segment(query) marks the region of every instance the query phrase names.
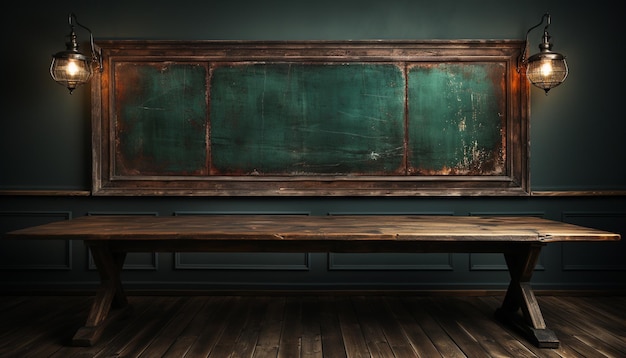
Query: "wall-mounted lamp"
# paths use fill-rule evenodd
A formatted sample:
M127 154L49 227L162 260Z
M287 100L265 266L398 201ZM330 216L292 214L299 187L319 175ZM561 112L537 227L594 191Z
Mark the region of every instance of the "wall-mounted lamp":
M93 35L90 29L79 23L75 15L72 12L69 16L70 35L68 35L69 39L66 45L66 50L54 54L50 69L50 73L53 79L58 83L68 88L70 95L76 87L84 84L89 81L93 73L93 64L95 63L98 69L102 72L102 59L99 53L97 53L94 44ZM73 28L75 24L88 31L90 35L91 57L86 56L80 52L76 34Z
M530 28L526 34L526 40L521 58L521 62L526 68L526 73L527 77L532 84L544 90L547 96L548 91L564 82L568 74L568 67L565 58L562 54L551 51L552 47L552 43L550 43L550 36L547 30L551 22L551 16L547 13L543 15L540 23ZM526 53L528 45L528 36L531 31L543 24L545 18L546 24L542 38L542 42L539 45L540 52L533 55L526 59Z

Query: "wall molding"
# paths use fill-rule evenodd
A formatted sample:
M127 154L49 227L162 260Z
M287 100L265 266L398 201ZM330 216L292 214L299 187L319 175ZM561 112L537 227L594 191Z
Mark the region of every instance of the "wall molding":
M0 190L0 196L90 196L92 191L80 190L35 190L26 189L22 190Z
M186 253L176 252L174 255L175 261L174 266L174 270L248 270L271 271L310 271L310 266L311 262L310 253L294 254L291 253L283 255L289 255L290 259L298 257L302 260L300 263L283 263L269 264L261 262L255 262L248 257L246 260L237 260L237 256L241 257L241 253ZM185 263L185 255L200 255L204 256L206 262L189 263ZM216 254L222 257L228 257L227 262L219 263L212 263L210 259L211 254ZM273 253L250 253L250 255L260 258L265 257L270 257L267 255L276 255Z
M5 245L17 244L16 248L24 245L27 243L43 243L56 246L61 245L57 248L62 252L62 256L56 258L58 263L12 263L0 262L0 271L29 270L40 270L44 271L53 270L57 270L64 271L73 269L73 240L54 241L36 240L3 240L0 244ZM68 211L2 211L0 215L1 222L6 219L12 224L21 219L37 221L42 220L37 224L42 224L49 221L48 219L52 218L60 220L70 220L72 217L72 212ZM15 252L14 255L25 257L36 251L37 246L30 246L27 250ZM18 229L22 227L9 227L9 230ZM0 245L0 250L6 250L6 247ZM48 257L51 253L47 252ZM31 223L26 226L32 226Z
M593 243L585 242L573 243L562 243L561 255L562 271L626 271L626 266L619 252L624 252L624 237L622 237L622 241L614 243ZM622 228L626 228L623 223L626 222L626 212L616 211L604 211L600 212L592 211L564 211L562 214L562 221L568 223L596 228L609 231L620 232ZM585 252L586 258L590 258L588 262L580 262L584 258L577 257L568 261L569 250L573 250L574 254L578 252ZM591 259L595 256L602 256L602 263ZM573 248L578 246L578 250ZM568 262L575 261L576 263Z
M600 197L611 196L626 196L626 190L552 190L554 191L546 190L541 190L539 191L532 191L530 196L549 197L591 197L596 196Z
M451 253L414 253L406 254L416 258L415 264L394 264L384 263L380 264L372 263L372 254L352 254L328 253L328 270L331 271L454 271L453 257ZM438 263L419 264L419 259L420 255L441 255L447 259ZM341 255L363 255L367 260L354 263L340 263L338 259ZM374 254L377 255L384 255L387 257L393 257L393 253L387 254Z

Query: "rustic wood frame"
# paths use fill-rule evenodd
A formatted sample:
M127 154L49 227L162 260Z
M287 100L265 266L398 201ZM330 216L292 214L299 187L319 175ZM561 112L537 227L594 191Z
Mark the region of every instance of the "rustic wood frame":
M530 195L528 162L529 150L529 86L523 71L518 71L518 59L524 47L524 41L508 40L354 41L162 41L111 40L96 42L104 60L103 72L94 76L92 84L92 195L213 196L521 196ZM115 64L120 61L192 61L196 62L229 61L316 63L340 62L345 63L421 63L425 62L444 63L470 63L495 61L504 63L506 69L505 90L505 159L503 175L408 175L386 176L368 175L298 175L284 176L240 175L162 176L154 175L120 176L114 174L115 158L114 152L116 119L115 112L116 101L113 80Z

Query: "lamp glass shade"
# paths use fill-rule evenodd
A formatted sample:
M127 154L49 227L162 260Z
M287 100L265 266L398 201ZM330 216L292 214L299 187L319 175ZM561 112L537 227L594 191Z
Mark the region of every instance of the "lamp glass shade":
M66 87L71 92L77 87L89 81L93 73L91 60L79 52L70 50L60 52L54 55L53 58L50 69L50 73L53 79L58 83Z
M557 53L547 52L544 52L533 55L528 59L527 72L527 77L532 84L542 89L547 93L551 89L563 83L568 74L568 67L564 57Z

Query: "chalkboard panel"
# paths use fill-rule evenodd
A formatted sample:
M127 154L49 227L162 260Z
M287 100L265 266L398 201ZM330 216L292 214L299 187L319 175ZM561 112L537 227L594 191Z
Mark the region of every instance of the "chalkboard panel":
M391 196L528 195L527 143L528 83L515 66L524 43L520 41L342 41L261 42L231 41L100 41L105 66L102 75L94 77L92 88L93 154L93 195L210 195L214 196L261 195L380 195Z
M206 85L208 70L201 64L159 63L133 63L123 62L117 64L115 73L116 124L115 176L150 175L207 175L207 107L206 98L208 91Z
M392 64L322 64L310 65L289 63L285 64L244 64L225 66L218 65L213 69L211 84L211 135L212 161L211 174L220 175L346 175L381 175L404 174L404 77L401 69Z
M503 63L428 63L411 65L408 74L408 108L410 148L409 158L411 174L420 175L504 175L506 171L505 131L506 103L501 100L505 95L506 68Z

